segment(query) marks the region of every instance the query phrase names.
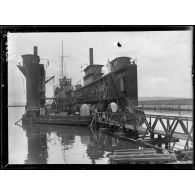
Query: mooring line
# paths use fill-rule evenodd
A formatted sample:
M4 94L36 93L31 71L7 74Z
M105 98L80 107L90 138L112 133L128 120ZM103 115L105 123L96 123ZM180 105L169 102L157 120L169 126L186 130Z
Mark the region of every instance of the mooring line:
M15 125L20 125L18 124L22 119L23 118L19 119L19 120L15 122Z
M94 113L94 116L91 122L90 126L91 128L96 117L96 113Z

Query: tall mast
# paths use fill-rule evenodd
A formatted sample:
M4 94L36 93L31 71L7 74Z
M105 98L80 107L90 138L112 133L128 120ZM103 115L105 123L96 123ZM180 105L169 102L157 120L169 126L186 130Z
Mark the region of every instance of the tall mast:
M63 53L63 39L62 41L62 55L60 56L61 58L61 72L59 73L62 75L60 75L62 79L64 76L64 58L66 57L70 57L68 56L64 56Z
M64 59L63 52L63 39L62 42L62 50L61 63L61 76L63 79L64 74L63 76L63 57Z

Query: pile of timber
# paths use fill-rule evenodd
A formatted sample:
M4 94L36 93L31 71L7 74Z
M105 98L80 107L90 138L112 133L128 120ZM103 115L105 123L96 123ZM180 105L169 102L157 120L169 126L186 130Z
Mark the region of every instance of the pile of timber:
M110 163L113 164L163 164L172 162L176 162L177 160L174 153L170 153L166 150L165 150L161 153L157 153L156 149L152 148L146 148L142 149L132 149L116 150L112 153L114 154L110 156Z
M186 161L192 161L193 159L193 149L188 149L190 150L179 150L175 151L176 156L178 161L183 161L181 162Z

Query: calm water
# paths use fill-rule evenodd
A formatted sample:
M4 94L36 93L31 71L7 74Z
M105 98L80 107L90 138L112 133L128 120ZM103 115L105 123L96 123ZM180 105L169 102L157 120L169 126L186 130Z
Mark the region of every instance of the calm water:
M102 134L98 131L93 130L93 131L86 127L64 126L42 125L20 127L14 123L19 120L24 112L24 108L18 107L10 107L8 111L9 111L9 162L11 164L67 164L106 164L109 159L107 155L116 149L138 148L138 146L128 141L120 140L113 137L107 134Z
M137 149L140 147L136 144L132 143L128 141L118 139L111 136L110 135L93 130L93 131L86 127L62 126L42 125L28 126L22 127L14 124L18 120L19 120L24 112L24 107L8 107L9 121L8 128L9 134L9 164L106 164L108 161L108 154L117 149L125 149L129 148L133 149ZM169 112L163 114L178 115L182 113L168 113ZM187 116L191 116L191 113L183 113ZM146 111L146 113L153 113L157 114L156 112Z

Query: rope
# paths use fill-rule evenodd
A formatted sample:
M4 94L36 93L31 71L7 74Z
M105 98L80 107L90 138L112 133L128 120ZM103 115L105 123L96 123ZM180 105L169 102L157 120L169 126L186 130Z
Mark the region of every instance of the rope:
M90 126L91 128L96 117L96 113L94 113L94 116L91 122Z
M15 126L16 125L22 126L18 124L22 119L23 118L19 119L19 120L15 122Z

